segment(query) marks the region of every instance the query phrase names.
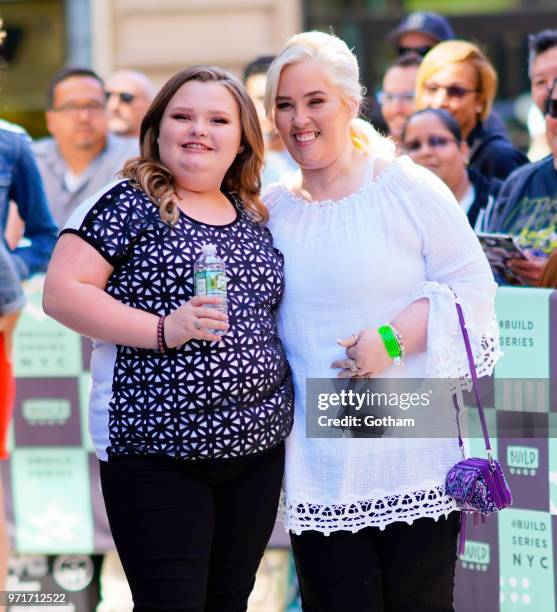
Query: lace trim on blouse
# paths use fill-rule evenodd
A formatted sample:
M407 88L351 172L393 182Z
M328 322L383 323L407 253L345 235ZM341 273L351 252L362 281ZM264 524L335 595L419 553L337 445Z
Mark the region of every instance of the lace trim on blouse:
M308 530L316 530L328 535L333 531L344 530L354 532L366 527L377 527L383 531L392 522L405 522L409 524L422 517L430 517L436 520L441 516L447 516L451 512L458 509L455 501L444 493L444 487L439 485L426 486L426 488L416 491L387 495L383 493L371 496L367 499L345 504L337 504L321 505L305 501L289 500L287 506L283 497L280 513L286 529L298 534Z

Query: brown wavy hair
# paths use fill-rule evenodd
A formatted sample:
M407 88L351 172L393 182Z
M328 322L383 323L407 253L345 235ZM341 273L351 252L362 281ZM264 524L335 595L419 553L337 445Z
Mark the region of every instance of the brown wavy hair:
M224 86L233 96L239 106L242 135L241 141L242 148L225 175L221 187L229 192L236 193L247 211L257 221L264 222L268 220L269 214L260 198L261 182L261 174L264 156L264 142L255 106L240 81L229 73L217 67L209 66L194 66L181 71L169 79L156 96L142 121L140 133L140 155L129 160L125 165L121 174L143 190L152 201L159 207L161 220L171 226L177 222L179 214L178 206L175 197L175 180L170 170L163 165L160 159L158 146L159 126L167 106L172 98L182 85L192 80L204 82L217 82Z

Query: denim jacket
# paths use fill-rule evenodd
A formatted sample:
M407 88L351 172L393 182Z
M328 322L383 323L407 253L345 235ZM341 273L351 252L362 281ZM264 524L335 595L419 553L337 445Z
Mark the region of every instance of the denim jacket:
M23 307L25 300L20 281L11 255L3 241L0 241L0 316L14 312L19 310Z
M25 224L24 243L11 252L12 263L20 279L25 279L36 273L46 269L57 235L57 228L50 214L39 171L30 147L30 138L23 129L13 124L0 120L0 228L2 232L2 241L7 222L10 200L15 202L20 216ZM0 266L0 284L5 288L11 277L5 266Z

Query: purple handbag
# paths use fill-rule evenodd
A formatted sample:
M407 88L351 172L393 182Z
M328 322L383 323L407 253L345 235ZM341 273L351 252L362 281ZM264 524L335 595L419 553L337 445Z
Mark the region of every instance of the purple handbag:
M511 493L500 465L492 456L492 451L485 416L480 397L476 370L468 335L461 306L457 301L456 307L469 363L474 392L478 409L486 449L487 459L477 458L465 458L464 448L459 421L459 407L456 394L452 396L455 408L459 443L463 459L449 470L446 480L445 492L455 500L460 509L464 512L460 534L459 554L463 554L464 550L466 527L466 512L473 512L475 525L480 515L485 523L485 516L511 505L512 501Z

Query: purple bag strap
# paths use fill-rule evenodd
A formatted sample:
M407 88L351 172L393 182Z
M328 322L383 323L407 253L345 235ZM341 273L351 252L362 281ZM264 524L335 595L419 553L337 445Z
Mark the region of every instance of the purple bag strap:
M480 397L478 379L469 338L465 323L462 309L459 303L455 302L468 359L471 377L479 415L487 453L490 458L491 454L491 446L484 411ZM453 403L456 410L456 414L458 431L459 445L463 450L463 441L461 435L459 420L458 416L459 410L456 394L453 394Z

